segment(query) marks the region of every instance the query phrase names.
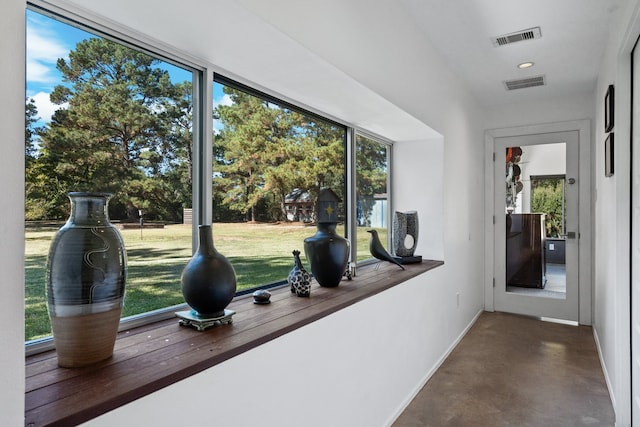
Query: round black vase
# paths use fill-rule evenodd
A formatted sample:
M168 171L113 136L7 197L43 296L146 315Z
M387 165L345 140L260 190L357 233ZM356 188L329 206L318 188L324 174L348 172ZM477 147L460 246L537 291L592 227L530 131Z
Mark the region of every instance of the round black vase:
M213 318L223 316L226 308L235 295L237 285L235 272L230 262L215 249L212 236L212 230L210 225L199 225L199 242L198 249L184 269L181 279L183 296L196 315L203 318Z
M73 192L68 195L71 202L71 213L67 222L55 235L51 245L46 268L46 284L47 304L59 365L65 367L77 367L89 365L108 358L112 355L125 295L126 267L125 247L119 232L108 220L108 201L111 195L107 193L89 193Z
M325 287L334 287L338 286L346 270L348 262L350 249L349 241L336 233L336 223L318 223L316 235L304 239L304 248L306 257L309 261L312 273L319 285Z

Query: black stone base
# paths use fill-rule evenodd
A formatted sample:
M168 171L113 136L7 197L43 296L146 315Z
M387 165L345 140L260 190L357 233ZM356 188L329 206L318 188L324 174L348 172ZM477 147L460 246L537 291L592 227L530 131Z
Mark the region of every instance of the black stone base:
M407 264L418 263L422 262L422 256L417 255L419 256L401 257L397 256L393 257L401 264Z

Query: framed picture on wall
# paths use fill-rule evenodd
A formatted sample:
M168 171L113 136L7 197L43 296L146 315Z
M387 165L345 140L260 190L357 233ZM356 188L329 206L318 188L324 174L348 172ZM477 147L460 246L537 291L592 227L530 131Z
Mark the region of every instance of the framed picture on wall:
M605 132L609 132L613 129L614 125L614 86L609 84L605 97L605 113L604 118L605 128Z
M613 176L614 172L614 133L612 132L608 134L608 135L605 141L605 176L608 177Z

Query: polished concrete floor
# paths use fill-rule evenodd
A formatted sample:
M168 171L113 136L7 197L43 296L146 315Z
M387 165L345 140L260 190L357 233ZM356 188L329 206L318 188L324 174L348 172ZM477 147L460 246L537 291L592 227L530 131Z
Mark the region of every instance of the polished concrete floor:
M575 326L540 321L532 318L502 313L484 312L462 340L394 424L394 427L425 426L515 426L522 427L545 426L614 426L614 413L599 360L591 327Z

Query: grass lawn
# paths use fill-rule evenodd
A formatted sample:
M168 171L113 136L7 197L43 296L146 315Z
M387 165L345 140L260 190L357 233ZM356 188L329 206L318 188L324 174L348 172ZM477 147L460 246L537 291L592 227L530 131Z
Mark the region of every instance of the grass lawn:
M127 256L127 272L126 295L123 313L124 317L178 304L184 303L180 285L180 278L182 271L192 255L192 225L176 224L160 229L129 229L120 231L126 246ZM304 239L315 234L316 227L296 224L278 224L216 223L212 226L214 243L218 251L227 257L235 269L238 283L238 291L284 280L293 266L292 250L297 249L304 255L303 243ZM46 261L52 238L61 224L39 225L27 224L25 236L26 241L25 258L25 332L27 341L50 335L50 326L46 305L45 291ZM368 247L370 235L365 228L358 228L358 259L370 258ZM386 229L378 229L382 241L386 243ZM307 260L302 256L303 265L310 270ZM337 232L342 234L343 229L339 226Z

